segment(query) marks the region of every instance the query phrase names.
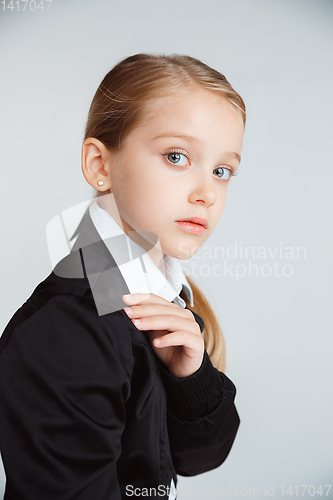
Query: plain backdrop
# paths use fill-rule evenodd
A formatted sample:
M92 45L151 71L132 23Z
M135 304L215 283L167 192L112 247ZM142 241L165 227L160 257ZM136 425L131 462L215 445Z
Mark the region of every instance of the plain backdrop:
M105 74L121 59L138 52L187 54L198 58L222 72L246 101L248 115L241 166L229 189L227 205L216 231L192 259L183 263L207 297L218 317L225 335L227 350L227 374L237 387L236 405L241 419L239 431L229 456L221 467L193 478L179 477L178 499L236 496L290 498L290 491L306 498L323 496L333 498L333 488L326 494L333 480L332 397L332 228L333 2L328 0L118 0L53 0L49 8L30 10L35 4L19 2L20 11L7 9L7 1L0 6L1 198L1 303L0 326L2 331L12 315L51 271L45 236L46 224L58 213L89 198L92 192L81 173L80 156L85 122L92 97ZM239 249L252 246L256 255L244 258ZM225 250L224 258L214 250ZM297 259L297 247L303 248Z

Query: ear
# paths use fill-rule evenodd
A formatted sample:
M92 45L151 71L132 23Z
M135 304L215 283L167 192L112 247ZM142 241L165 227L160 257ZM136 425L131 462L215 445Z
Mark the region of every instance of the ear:
M95 138L91 137L85 139L82 145L82 152L81 156L82 170L84 176L87 182L93 187L101 192L105 192L111 188L110 166L111 154L102 142ZM103 181L102 185L97 184L99 181Z

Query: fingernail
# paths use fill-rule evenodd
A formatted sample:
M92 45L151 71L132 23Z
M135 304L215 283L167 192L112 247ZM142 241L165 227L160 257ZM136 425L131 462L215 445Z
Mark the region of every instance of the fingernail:
M122 309L126 312L127 315L131 315L132 311L132 308L131 307L127 307Z
M133 319L132 322L136 325L140 325L141 324L141 320L137 319Z

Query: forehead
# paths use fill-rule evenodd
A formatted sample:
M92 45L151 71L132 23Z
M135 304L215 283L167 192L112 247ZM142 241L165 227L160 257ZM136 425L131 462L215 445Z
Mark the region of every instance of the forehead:
M141 139L150 140L157 136L177 134L194 137L201 142L209 145L217 141L220 143L226 141L237 149L241 147L244 128L241 114L222 94L212 90L196 89L197 90L183 91L148 101L144 108L139 124L133 131L134 135L140 136Z

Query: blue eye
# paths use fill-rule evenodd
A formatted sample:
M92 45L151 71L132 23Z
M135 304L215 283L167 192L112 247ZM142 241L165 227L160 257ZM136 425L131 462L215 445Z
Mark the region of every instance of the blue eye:
M186 165L188 161L187 157L183 154L175 152L173 152L166 155L168 160L170 163L182 166L184 166Z
M219 178L224 180L228 180L231 174L231 171L228 169L223 167L219 167L215 169L216 173L217 171L218 173Z

